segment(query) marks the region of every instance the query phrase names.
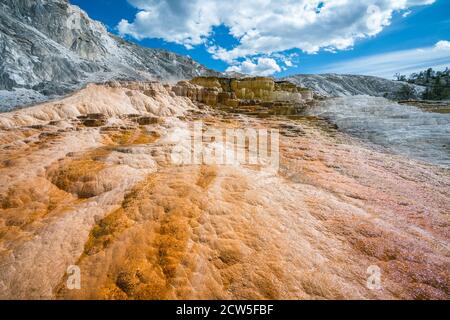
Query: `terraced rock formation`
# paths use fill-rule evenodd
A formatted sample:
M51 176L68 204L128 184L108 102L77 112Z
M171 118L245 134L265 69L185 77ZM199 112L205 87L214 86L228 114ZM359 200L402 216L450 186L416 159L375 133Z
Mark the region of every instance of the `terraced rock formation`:
M291 83L286 81L277 81L269 77L237 78L203 77L196 77L189 81L182 81L173 87L173 91L180 96L187 96L192 100L198 102L226 111L246 114L263 116L276 115L295 115L309 103L313 101L313 92L304 88L298 87Z
M92 85L66 99L0 115L0 299L346 299L350 298L373 299L449 299L449 234L450 172L441 167L386 153L340 132L321 119L313 116L300 116L294 121L280 115L262 119L193 103L189 98L176 95L170 87L155 83L114 83L107 85ZM272 128L280 131L280 169L275 172L261 165L177 165L170 160L172 149L190 139L192 123L202 121L205 129L224 129ZM73 265L81 268L80 289L72 289L66 284ZM373 265L381 270L381 285L376 291L367 284ZM213 146L213 141L204 141L206 149Z

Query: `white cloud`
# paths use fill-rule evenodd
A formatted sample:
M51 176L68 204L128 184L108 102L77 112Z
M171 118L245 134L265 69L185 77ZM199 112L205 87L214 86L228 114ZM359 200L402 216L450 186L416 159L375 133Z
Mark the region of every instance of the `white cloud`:
M139 39L146 38L160 38L190 47L201 44L209 45L208 39L211 35L214 26L224 25L228 27L231 35L240 42L236 47L224 49L218 46L211 46L208 51L216 58L234 64L237 59L265 55L296 48L309 53L315 53L321 49L338 50L351 48L357 39L373 36L382 31L385 26L389 25L393 13L397 11L403 13L415 6L432 4L436 0L254 0L250 1L234 0L127 0L140 11L132 22L122 20L118 26L120 33L130 35Z
M435 46L435 49L444 50L448 49L449 51L450 49L450 42L445 40L444 40L437 42Z
M256 59L256 62L252 62L251 60L246 60L239 64L240 65L235 65L230 67L225 71L229 72L233 72L232 71L251 75L268 76L281 71L281 68L274 59L261 57Z
M347 61L342 63L332 64L324 67L318 72L337 73L343 73L362 74L378 76L388 78L392 78L397 73L408 75L414 72L421 71L430 67L438 70L446 67L450 67L450 42L444 40L438 42L432 47L419 48L393 52L365 57Z
M404 18L405 18L409 16L412 12L411 10L408 10L406 11L402 14L403 19Z

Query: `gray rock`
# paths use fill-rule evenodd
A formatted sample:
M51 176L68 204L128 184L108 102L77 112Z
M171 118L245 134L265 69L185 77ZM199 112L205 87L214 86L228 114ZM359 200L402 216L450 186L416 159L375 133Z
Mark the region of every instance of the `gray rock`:
M404 85L412 87L415 94L415 98L419 98L425 89L424 87L419 86L372 76L356 75L325 74L307 75L299 74L287 77L282 79L291 82L299 86L305 87L314 91L317 95L325 97L339 97L346 96L365 95L389 98L394 100L398 98L398 94Z
M90 82L99 82L117 79L126 80L173 80L188 79L200 75L213 75L217 73L207 69L191 59L164 50L144 48L124 40L108 32L103 24L91 19L79 7L69 4L67 0L0 0L0 112L19 106L37 102L63 95L80 88ZM9 99L2 99L3 95Z

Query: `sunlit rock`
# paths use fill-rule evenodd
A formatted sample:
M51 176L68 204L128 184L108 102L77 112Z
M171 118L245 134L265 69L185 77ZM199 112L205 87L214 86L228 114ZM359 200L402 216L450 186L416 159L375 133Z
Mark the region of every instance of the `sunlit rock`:
M189 81L183 81L174 86L172 90L179 96L185 96L194 101L206 104L212 107L218 107L224 110L236 111L245 113L268 114L277 114L288 115L297 113L306 103L313 100L313 95L311 91L307 89L298 87L291 83L286 81L276 81L267 77L237 78L201 77L196 77ZM252 107L251 110L242 109L241 107ZM262 112L255 112L257 108Z

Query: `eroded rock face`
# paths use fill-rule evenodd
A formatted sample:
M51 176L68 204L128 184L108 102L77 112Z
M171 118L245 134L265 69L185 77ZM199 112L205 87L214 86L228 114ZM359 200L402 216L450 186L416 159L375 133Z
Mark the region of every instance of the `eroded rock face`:
M178 97L179 96L187 97L193 101L203 103L212 106L216 106L218 102L218 97L222 90L221 88L217 87L204 87L188 81L182 81L175 85L172 89Z
M195 101L206 104L213 107L222 107L233 111L252 112L259 108L265 109L268 113L279 114L295 114L302 105L313 100L313 95L311 91L307 89L299 87L287 81L275 81L274 79L266 77L240 78L196 77L189 81L182 81L173 87L173 91L180 96L186 96ZM253 107L252 110L245 110L238 107Z
M54 96L64 95L80 88L88 83L107 81L112 79L149 80L174 80L187 79L201 75L214 75L218 73L207 69L191 59L164 50L145 48L126 41L108 32L105 26L99 22L91 19L84 11L65 0L1 0L0 5L0 111L10 110L15 107L39 102Z

